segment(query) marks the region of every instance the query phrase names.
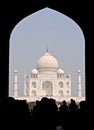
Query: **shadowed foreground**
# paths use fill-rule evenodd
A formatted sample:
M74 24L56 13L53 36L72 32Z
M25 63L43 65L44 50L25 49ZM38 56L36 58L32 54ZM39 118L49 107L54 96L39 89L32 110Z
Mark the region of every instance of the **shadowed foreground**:
M71 99L69 103L68 103L64 100L59 106L57 105L55 100L50 98L51 99L49 99L45 97L42 98L41 101L37 101L32 110L30 110L26 100L18 100L11 97L9 97L6 99L0 100L0 122L1 128L13 129L17 129L21 128L33 130L61 130L61 128L65 130L84 130L86 126L87 128L88 126L88 113L86 107L86 101L82 101L78 103L75 102L75 100Z

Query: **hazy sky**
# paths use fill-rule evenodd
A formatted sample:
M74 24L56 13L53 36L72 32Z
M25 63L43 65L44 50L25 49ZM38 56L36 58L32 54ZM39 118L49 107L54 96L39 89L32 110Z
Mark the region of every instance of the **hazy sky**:
M19 94L20 96L23 92L24 74L30 75L32 69L37 67L36 66L37 62L41 55L42 56L46 51L47 46L49 51L53 56L55 56L56 57L58 61L60 66L64 71L66 75L71 73L72 81L72 96L77 95L77 70L79 69L81 70L82 80L82 84L83 94L84 96L85 86L85 41L82 30L81 29L73 20L61 13L54 10L47 8L45 8L32 14L26 17L19 22L15 27L11 33L10 40L10 54L9 81L9 91L10 95L13 95L13 80L14 70L17 69L18 71L18 76Z

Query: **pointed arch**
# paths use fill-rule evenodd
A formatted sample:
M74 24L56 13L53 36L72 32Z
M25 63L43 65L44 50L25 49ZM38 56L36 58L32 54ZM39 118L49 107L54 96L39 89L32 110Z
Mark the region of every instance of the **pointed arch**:
M44 96L50 97L53 96L53 84L49 81L45 81L42 85L42 91L46 94Z

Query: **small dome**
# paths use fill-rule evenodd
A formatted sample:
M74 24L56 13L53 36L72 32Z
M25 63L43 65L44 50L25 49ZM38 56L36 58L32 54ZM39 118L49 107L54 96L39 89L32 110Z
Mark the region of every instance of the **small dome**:
M43 56L42 55L38 61L37 65L37 69L58 69L59 65L57 59L48 52L46 52Z
M32 74L37 74L38 73L37 69L33 69L32 72Z
M79 69L78 72L79 73L82 71Z
M58 73L60 74L64 74L64 73L63 69L58 69Z
M17 73L17 70L15 68L14 73Z

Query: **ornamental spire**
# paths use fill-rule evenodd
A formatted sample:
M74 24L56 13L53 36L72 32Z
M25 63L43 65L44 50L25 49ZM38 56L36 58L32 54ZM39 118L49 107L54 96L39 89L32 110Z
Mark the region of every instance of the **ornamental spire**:
M47 45L46 51L48 54L48 47Z

